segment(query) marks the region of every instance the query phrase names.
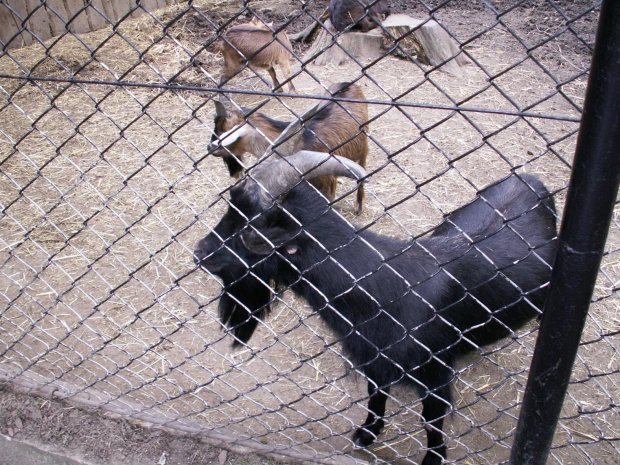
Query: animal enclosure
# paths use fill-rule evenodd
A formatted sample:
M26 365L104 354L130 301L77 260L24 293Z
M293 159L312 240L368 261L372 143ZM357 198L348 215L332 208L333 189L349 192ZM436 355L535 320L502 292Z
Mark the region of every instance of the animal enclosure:
M218 302L223 291L221 280L193 264L194 245L216 226L230 203L230 188L237 184L224 163L208 151L214 128L215 104L225 92L226 103L290 123L322 99L329 85L353 80L365 93L369 122L362 128L368 139L366 202L361 215L355 215L356 182L340 177L333 209L355 227L399 239L427 237L446 215L471 202L481 190L514 174L535 174L553 195L560 222L575 149L600 7L597 1L390 2L391 12L437 22L458 48L460 66L425 65L408 42L385 31L385 52L378 58L349 57L343 65L317 65L308 53L315 33L305 42L292 41L291 69L295 92L291 94L279 67L275 70L285 92L274 92L272 78L263 68L248 66L218 89L224 62L215 45L231 27L258 18L276 34L284 30L290 37L321 17L330 1L204 1L151 10L139 17L126 16L95 32L78 34L68 28L58 36L16 49L4 41L0 64L0 380L15 388L57 397L181 433L192 433L230 448L264 453L283 460L316 463L420 463L426 452L426 433L421 418L421 400L415 392L397 385L389 394L385 428L372 448L355 448L350 436L366 417L368 396L364 374L344 357L339 339L304 301L287 289L273 288L272 312L259 326L248 346L233 349L232 338L218 319ZM548 463L563 464L617 464L620 453L620 303L617 292L620 275L620 226L616 207L584 334ZM536 319L504 339L458 361L452 387L454 406L444 425L448 462L463 464L507 463L539 326ZM27 20L7 1L0 6L25 25L20 34L30 34ZM240 161L248 170L262 158L246 153Z

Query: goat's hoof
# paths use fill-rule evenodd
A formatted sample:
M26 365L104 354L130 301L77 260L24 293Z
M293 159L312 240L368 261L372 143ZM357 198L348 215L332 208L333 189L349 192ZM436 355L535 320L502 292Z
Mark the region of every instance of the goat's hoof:
M353 441L356 446L364 448L370 446L375 440L377 436L369 431L363 428L358 428L353 435Z
M421 465L442 465L444 462L442 457L435 453L431 451L430 451L428 452L427 452L423 460Z

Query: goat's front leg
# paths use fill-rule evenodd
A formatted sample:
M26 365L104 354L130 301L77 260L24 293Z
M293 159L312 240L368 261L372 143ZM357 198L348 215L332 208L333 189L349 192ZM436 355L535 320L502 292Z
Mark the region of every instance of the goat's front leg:
M267 69L267 70L271 77L273 82L275 92L283 92L284 90L280 85L280 83L277 78L275 70L273 66L272 66Z
M362 447L366 447L373 443L380 433L384 425L384 419L387 396L389 392L389 386L381 389L374 383L369 380L368 385L369 400L368 407L369 411L365 422L361 427L356 430L353 436L353 440L356 445Z

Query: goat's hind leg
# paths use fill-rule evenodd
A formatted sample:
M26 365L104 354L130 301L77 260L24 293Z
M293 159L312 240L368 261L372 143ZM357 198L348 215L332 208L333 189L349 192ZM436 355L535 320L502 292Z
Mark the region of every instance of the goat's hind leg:
M441 465L446 457L446 448L443 431L443 422L450 405L450 387L446 385L433 391L433 393L427 393L422 403L423 408L422 413L425 423L425 427L427 435L427 446L428 450L421 465Z
M288 80L288 85L289 93L296 93L296 90L291 79L291 73L290 64L288 60L285 60L281 65L285 79Z
M366 447L373 443L380 433L384 425L384 419L387 396L389 392L389 387L382 388L369 380L368 385L369 400L368 407L369 411L365 423L359 428L355 432L353 436L353 442L360 447Z
M367 136L363 131L363 127L360 128L360 133L354 140L355 144L359 146L357 152L359 155L359 159L353 161L357 162L362 168L366 169L367 156L368 152L368 147ZM357 194L355 204L355 214L360 215L363 211L365 200L365 193L364 184L361 182L357 190Z

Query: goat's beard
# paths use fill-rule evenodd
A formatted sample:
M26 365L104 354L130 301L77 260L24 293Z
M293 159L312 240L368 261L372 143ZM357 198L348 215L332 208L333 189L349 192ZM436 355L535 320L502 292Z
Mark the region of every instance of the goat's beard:
M238 280L229 283L224 280L224 292L220 299L218 309L220 321L226 326L235 338L232 346L246 345L253 334L260 320L264 319L269 312L272 299L271 287L249 274Z

